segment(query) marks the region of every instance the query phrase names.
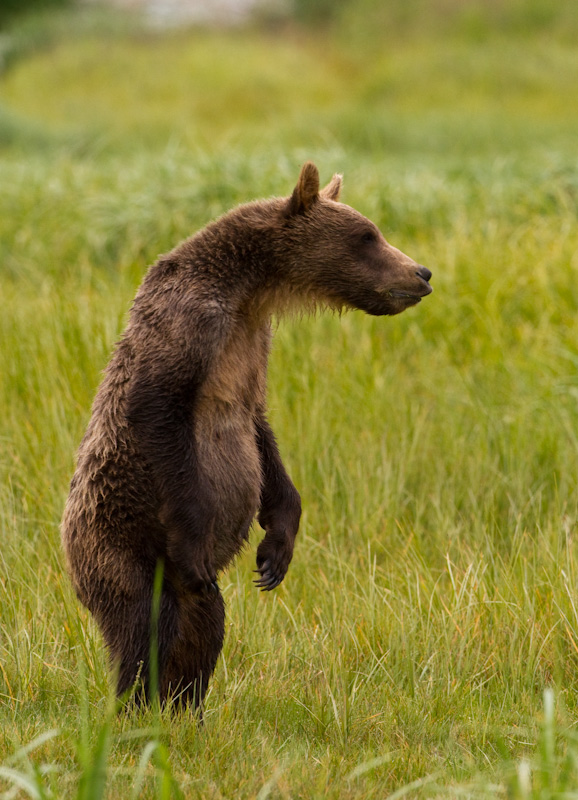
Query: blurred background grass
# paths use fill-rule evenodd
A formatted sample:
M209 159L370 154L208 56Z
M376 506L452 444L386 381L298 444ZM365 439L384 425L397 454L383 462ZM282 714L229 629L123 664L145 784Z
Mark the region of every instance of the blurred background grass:
M101 797L384 797L397 791L415 795L553 797L578 788L576 742L578 639L576 572L578 428L578 170L577 161L578 14L569 0L298 2L259 10L241 24L178 25L91 4L2 8L0 48L0 529L0 774L8 796ZM106 666L98 631L73 597L63 572L58 526L78 445L100 376L148 263L237 202L292 191L301 162L314 159L326 180L335 171L345 172L344 200L374 219L393 243L433 270L435 293L418 307L392 320L353 315L280 321L270 365L270 413L285 459L304 500L304 519L291 574L273 597L260 596L251 585L255 543L221 581L229 608L226 646L212 686L202 733L185 717L109 716Z

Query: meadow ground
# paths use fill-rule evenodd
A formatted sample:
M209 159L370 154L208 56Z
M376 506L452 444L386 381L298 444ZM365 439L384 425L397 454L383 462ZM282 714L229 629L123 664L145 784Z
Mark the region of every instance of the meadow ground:
M34 38L34 48L23 47L0 80L0 526L0 784L4 797L67 798L198 798L578 797L578 313L578 168L576 163L578 50L546 34L421 36L362 47L303 33L87 31ZM185 714L112 713L102 640L92 621L73 596L63 569L58 526L75 458L97 384L147 263L238 201L291 192L302 161L314 159L327 181L335 170L345 173L344 200L375 220L393 243L433 270L434 295L399 317L376 319L358 313L279 321L270 368L270 414L286 464L303 497L304 517L288 578L274 594L260 594L252 584L257 529L246 552L221 580L228 608L226 643L209 692L202 729Z

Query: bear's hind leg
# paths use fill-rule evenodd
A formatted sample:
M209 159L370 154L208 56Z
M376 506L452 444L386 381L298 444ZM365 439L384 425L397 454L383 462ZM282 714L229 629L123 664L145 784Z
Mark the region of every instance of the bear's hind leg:
M122 699L136 686L134 698L137 703L151 700L150 668L152 617L151 601L152 581L150 586L140 597L124 604L117 604L110 620L99 620L112 665L117 671L117 698ZM157 672L159 687L167 658L172 649L178 629L178 612L176 599L170 591L163 589L160 600L159 614L157 628Z
M188 593L178 598L178 633L174 638L171 650L165 662L160 681L161 700L165 701L171 697L178 705L185 705L195 709L201 705L223 644L225 625L225 608L221 592L217 589L198 594Z

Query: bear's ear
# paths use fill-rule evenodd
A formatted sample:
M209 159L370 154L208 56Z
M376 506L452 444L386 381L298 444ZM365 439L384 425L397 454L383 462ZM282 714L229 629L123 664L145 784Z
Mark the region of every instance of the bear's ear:
M342 187L343 177L341 174L335 174L327 186L320 191L320 195L324 198L338 202Z
M289 200L288 207L288 216L306 213L318 199L319 193L319 173L317 167L311 162L306 162L302 167L297 184Z

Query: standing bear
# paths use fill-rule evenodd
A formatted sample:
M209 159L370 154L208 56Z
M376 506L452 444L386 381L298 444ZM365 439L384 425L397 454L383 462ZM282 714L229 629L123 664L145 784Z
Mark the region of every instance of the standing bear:
M341 176L337 175L320 191L318 169L310 162L303 166L293 195L241 205L185 241L150 268L136 296L126 329L116 348L94 402L92 416L80 448L62 524L62 538L72 581L78 597L96 618L118 676L117 693L120 698L138 682L140 700L150 697L149 664L153 588L157 565L163 565L157 624L158 689L162 702L173 696L195 708L201 703L223 644L225 609L216 578L243 548L255 515L266 534L257 549L258 587L270 591L282 582L291 560L301 512L300 498L283 465L266 413L266 382L272 315L294 307L356 308L373 315L395 315L429 295L431 272L389 244L371 221L340 201Z

